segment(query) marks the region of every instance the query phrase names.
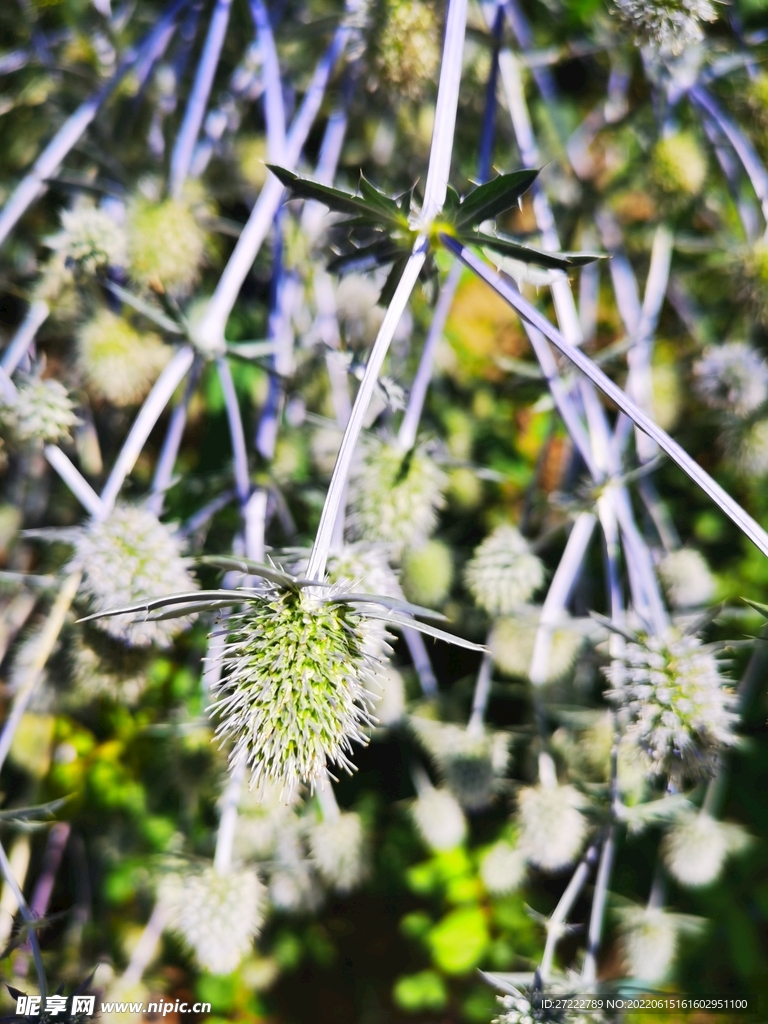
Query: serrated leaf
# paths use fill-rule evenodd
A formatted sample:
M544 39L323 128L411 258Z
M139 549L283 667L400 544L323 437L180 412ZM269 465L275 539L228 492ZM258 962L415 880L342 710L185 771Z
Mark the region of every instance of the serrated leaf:
M440 621L448 621L447 617L441 613L428 608L395 598L382 595L373 595L350 592L329 597L326 603L366 603L380 605L396 611L400 611L410 615L425 617Z
M393 262L403 252L403 248L389 238L382 238L370 243L359 247L347 253L343 253L328 262L327 269L332 273L354 270L360 271Z
M566 270L593 262L598 259L603 258L601 254L558 253L543 251L520 243L504 235L490 235L476 230L461 237L462 244L484 246L503 255L511 257L525 263L529 263L549 269Z
M531 186L539 174L539 170L522 169L505 175L500 175L491 181L477 187L464 198L455 219L456 226L462 228L473 226L494 218L517 204L518 200Z
M220 568L226 571L240 571L246 574L259 576L287 589L299 589L311 586L329 586L326 583L303 577L294 576L276 567L245 558L230 556L203 556L197 559L200 563Z
M301 177L286 169L267 163L268 168L293 195L299 198L317 201L336 212L350 214L364 219L364 223L375 224L387 223L401 226L402 218L393 203L394 214L387 209L387 213L378 205L373 205L363 198L347 192Z
M396 201L376 188L373 184L369 182L361 171L359 181L359 186L360 192L364 200L371 206L381 211L382 214L396 223L400 223L403 218Z

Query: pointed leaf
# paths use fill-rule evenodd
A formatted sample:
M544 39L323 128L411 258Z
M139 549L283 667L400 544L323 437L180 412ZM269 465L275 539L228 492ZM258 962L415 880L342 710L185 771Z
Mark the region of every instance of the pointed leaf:
M207 599L217 604L225 602L232 604L237 604L261 599L261 595L253 591L241 590L230 591L223 590L197 591L181 594L171 595L143 603L139 603L92 614L76 621L82 623L96 620L102 618L143 613L148 614L157 609L175 605L186 606L202 603ZM180 611L181 616L189 613L186 611Z
M603 257L599 254L558 253L542 251L522 244L506 236L500 235L489 235L479 231L475 231L462 237L463 244L471 244L484 246L502 254L518 260L525 263L529 263L549 269L558 269L567 270L573 267L587 264Z
M488 653L488 648L483 645L477 644L466 639L420 621L394 612L389 615L379 614L375 612L368 612L368 617L384 622L394 627L409 628L454 645L482 653Z
M360 193L369 206L376 208L388 219L399 224L403 222L403 217L396 201L372 185L361 172L359 182Z
M383 595L373 595L353 592L349 592L328 598L326 603L369 603L383 606L395 611L399 611L410 615L424 617L438 621L448 621L447 617L441 613L423 606L416 605L406 601Z
M286 169L267 163L268 168L296 197L319 202L336 212L356 215L365 218L366 223L379 223L393 220L389 214L384 215L379 208L372 206L362 198L350 193L303 178ZM396 223L400 224L400 217Z
M23 808L13 808L0 811L0 821L10 824L14 824L34 820L42 820L50 817L70 800L70 795L40 805Z
M455 222L458 227L467 227L479 224L486 220L492 219L516 205L519 199L531 186L539 174L539 170L524 169L504 175L500 175L491 181L477 187L465 197L456 216Z
M296 590L301 585L298 578L281 570L276 567L245 558L229 556L202 556L196 560L203 564L229 571L239 571L249 575L257 575L269 581L282 588ZM304 581L304 585L308 585L311 581Z
M754 601L750 599L742 598L745 602L764 617L768 620L768 605L758 602Z
M360 270L377 266L381 266L393 262L402 254L403 250L396 242L388 238L380 238L369 244L361 246L347 253L343 253L328 262L327 269L334 274L341 271Z

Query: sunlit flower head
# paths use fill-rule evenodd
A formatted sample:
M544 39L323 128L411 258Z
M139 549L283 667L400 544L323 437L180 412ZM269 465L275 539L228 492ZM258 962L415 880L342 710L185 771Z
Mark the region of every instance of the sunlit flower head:
M0 421L19 444L37 444L54 443L70 440L70 433L79 421L74 409L74 405L64 385L55 379L31 377L21 382L13 400L7 399L0 406Z
M768 397L768 364L758 352L745 342L731 342L717 346L708 346L693 368L696 391L707 406L713 409L729 412L741 417L748 416L762 405Z
M351 812L341 812L338 816L313 823L308 830L309 847L315 868L323 881L341 893L347 893L358 887L365 877L369 868L366 838L362 820L358 814Z
M749 838L744 829L737 825L718 821L705 812L686 814L668 830L662 845L665 864L669 872L681 885L691 888L703 887L712 884L720 876L728 855L738 852L748 844Z
M702 24L715 21L717 17L716 8L709 0L614 0L617 10L633 32L638 43L648 46L664 55L678 56L687 48L702 41L704 35Z
M61 254L65 261L88 275L109 266L124 266L126 259L126 241L123 228L106 210L84 203L79 203L74 208L60 212L62 231L48 239L49 246Z
M530 864L544 871L553 872L561 871L573 863L583 848L588 830L588 823L583 813L586 806L586 798L571 785L540 785L521 788L518 792L518 802L517 821L519 829L518 849Z
M466 836L466 821L460 806L451 793L444 789L428 788L418 796L411 809L411 814L418 831L425 843L434 850L450 850L461 844Z
M672 606L680 609L697 607L708 603L714 596L716 584L705 559L698 550L691 548L681 548L665 555L659 564L659 574Z
M77 363L90 392L100 398L120 407L136 404L146 396L158 376L172 356L172 349L161 341L160 337L153 332L138 332L123 318L103 308L89 321L84 324L78 334Z
M527 602L544 583L544 569L541 560L531 552L527 542L516 528L509 524L503 524L495 529L477 548L465 571L465 581L477 604L493 616L508 615Z

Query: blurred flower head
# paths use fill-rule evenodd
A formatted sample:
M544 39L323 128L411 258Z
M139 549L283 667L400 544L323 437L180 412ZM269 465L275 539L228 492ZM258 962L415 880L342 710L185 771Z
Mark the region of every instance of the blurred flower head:
M205 257L207 242L206 233L197 221L193 204L186 199L168 198L154 202L142 196L137 196L129 203L126 226L128 242L128 268L133 279L143 286L183 295L189 293L199 277L200 269Z
M57 380L48 378L31 377L21 382L12 400L6 398L0 406L0 420L16 442L23 444L37 444L54 443L70 440L70 430L80 422L74 411L74 406L64 385Z
M173 349L163 344L159 336L151 332L138 332L123 318L104 308L82 326L78 334L77 363L88 387L96 396L120 407L136 404L146 396L152 385L171 357Z
M506 895L516 890L523 882L526 872L526 859L524 854L514 846L503 840L499 840L485 853L480 863L480 876L486 888L492 895L499 896Z
M571 785L556 784L522 787L518 792L518 809L516 818L519 829L518 849L530 864L544 871L551 872L561 871L573 863L583 848L588 830L588 823L582 812L586 807L587 802L584 796Z
M450 547L442 541L431 539L421 544L404 549L401 559L402 583L403 590L408 600L423 606L435 608L442 604L449 593L453 579L453 557Z
M664 556L659 564L659 574L672 606L679 609L691 608L706 604L711 600L715 592L715 581L703 556L697 549L685 547L668 553Z
M417 829L427 846L437 851L453 849L464 841L466 834L466 821L460 806L452 794L444 789L427 787L417 798L411 808L411 814Z
M708 0L614 0L617 11L633 32L638 44L648 46L664 55L678 56L687 48L703 40L702 22L713 22L717 19L716 7Z
M684 887L695 888L711 885L720 875L728 856L741 850L748 844L749 838L744 829L737 825L718 821L705 812L684 814L667 832L662 845L665 865L672 876Z
M527 602L544 583L544 569L541 560L531 552L527 542L512 524L503 524L495 529L477 548L465 571L465 582L477 604L492 616L507 615Z
M705 404L713 409L731 412L740 417L745 417L759 408L768 399L768 365L761 355L745 342L732 342L717 346L708 346L693 370L696 389Z
M124 230L106 210L83 202L61 212L61 231L47 240L49 246L61 255L68 265L72 265L86 274L92 274L109 266L120 267L126 263L127 250Z
M347 893L358 887L365 877L369 866L366 839L362 819L355 812L341 812L337 817L329 818L313 823L308 829L308 841L314 865L320 877L339 893Z
M449 723L444 723L412 714L409 724L435 764L446 785L462 807L469 811L475 811L487 807L503 787L502 778L508 766L510 736L502 732L475 731Z

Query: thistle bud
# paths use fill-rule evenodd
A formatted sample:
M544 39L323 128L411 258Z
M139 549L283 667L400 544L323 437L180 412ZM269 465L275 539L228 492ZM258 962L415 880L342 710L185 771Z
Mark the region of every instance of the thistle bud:
M530 551L528 543L514 526L505 524L496 528L477 548L465 571L465 581L477 604L493 616L508 615L528 601L544 582L544 569L541 560Z
M489 644L494 661L503 672L514 677L527 678L530 670L538 627L535 617L525 618L517 616L500 618L495 624L489 638ZM549 648L545 683L552 683L564 678L573 668L585 640L584 634L569 624L554 628Z
M662 849L666 866L672 876L682 885L689 888L703 887L712 884L720 875L728 856L743 849L750 842L747 834L740 826L717 821L705 812L687 814L670 828L663 841Z
M136 404L144 398L171 357L173 349L163 344L159 336L151 332L139 333L126 320L103 308L79 330L78 341L77 363L89 389L100 398L120 407Z
M530 864L544 871L551 872L561 871L573 863L583 848L588 829L588 823L582 812L587 805L583 795L572 786L555 784L521 788L518 793L517 822L520 830L518 849Z
M70 440L70 430L79 422L74 410L74 406L65 387L57 380L32 377L22 383L12 401L4 402L0 408L0 418L18 443L39 445Z
M681 931L696 931L701 924L697 919L669 912L657 907L630 907L620 911L620 927L626 976L655 984L663 982L670 973L677 951Z
M124 265L126 260L126 241L123 229L104 209L83 203L61 213L62 231L48 240L48 245L60 254L68 265L73 265L86 274L92 274L109 266L119 267Z
M440 54L438 45L439 28L433 7L419 0L388 0L386 18L379 42L378 66L382 77L399 91L414 99L420 96L426 83L434 80L439 66Z
M664 55L679 56L689 47L702 41L704 35L701 22L715 22L717 15L714 5L708 0L631 0L615 0L617 11L633 32L636 42Z
M500 840L493 845L484 855L480 864L480 876L488 892L495 896L504 896L518 889L524 879L526 871L526 859L523 853L506 841Z
M362 820L357 813L343 812L337 817L315 822L309 829L308 835L309 845L315 868L322 879L339 893L346 894L359 886L366 876L368 867L365 837Z
M469 811L476 811L487 807L503 786L502 778L508 766L510 737L504 733L475 732L449 723L444 723L412 715L410 724L420 741L435 763L441 776L462 807Z
M691 199L701 193L706 179L707 169L706 157L694 136L686 131L662 138L655 146L652 157L651 174L653 181L664 197L678 204Z
M745 342L731 342L717 346L708 346L694 366L693 371L696 390L702 400L709 408L733 413L740 417L746 417L760 407L768 397L768 366L763 358Z
M75 687L70 699L76 703L88 701L105 697L116 703L129 706L135 705L147 687L149 664L146 648L130 648L97 629L90 629L74 636L70 657Z
M187 200L167 198L157 203L138 196L129 205L127 218L128 264L131 275L139 284L179 294L187 294L199 278L200 268L205 256L207 241L206 233L196 220L192 204Z
M449 592L453 578L453 562L451 550L445 543L437 540L430 540L421 545L405 549L401 560L403 589L408 600L420 605L434 608L442 604Z
M466 834L466 822L460 806L451 793L444 789L428 788L420 794L411 809L413 819L422 838L428 846L437 851L453 849L464 841Z
M659 574L672 606L682 609L695 607L706 604L712 599L715 591L715 581L703 556L697 550L690 548L682 548L666 554L659 564Z

